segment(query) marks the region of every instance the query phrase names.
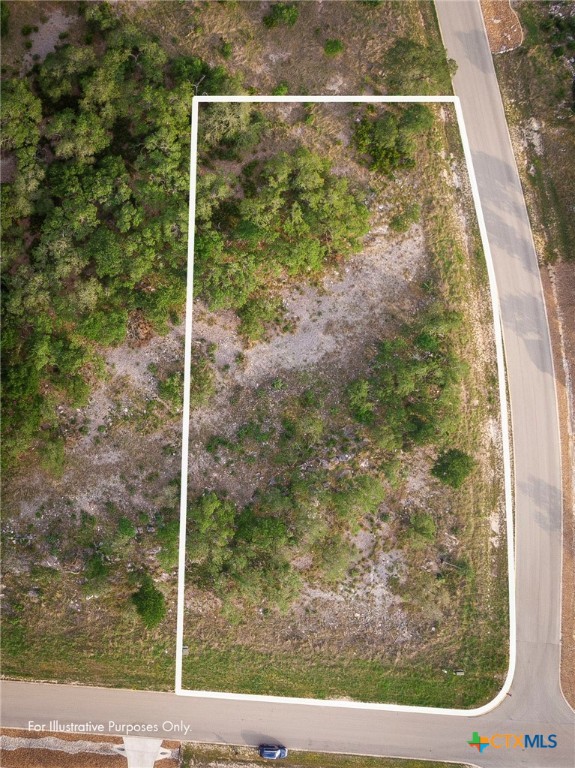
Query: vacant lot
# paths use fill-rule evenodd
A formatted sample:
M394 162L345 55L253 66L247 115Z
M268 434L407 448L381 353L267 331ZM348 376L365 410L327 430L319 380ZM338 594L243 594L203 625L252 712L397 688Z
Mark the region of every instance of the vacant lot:
M315 279L291 286L280 274L273 291L281 306L281 317L252 338L240 312L210 310L201 288L207 281L200 268L194 323L195 343L210 351L216 385L210 401L193 410L190 439L190 511L186 641L191 653L183 662L187 687L325 697L336 696L429 704L446 700L466 706L496 692L505 656L496 659L471 628L471 602L483 589L496 614L504 613L504 596L494 585L504 572L501 521L498 412L490 317L480 252L477 248L462 162L438 149L455 127L448 110L437 111L434 131L419 140L415 172L400 167L394 178L365 169L351 139L363 113L357 106L315 105L312 113L299 107L265 108L271 147L295 151L294 142L329 158L336 173L369 188L370 231L359 252L325 269ZM437 311L462 313L461 326L441 334L449 343L433 364L460 371L441 425L400 437L390 428L392 411L385 392L375 397L388 405L354 402L362 382L373 388L383 348ZM438 453L448 444L460 446L477 458L480 467L467 487L453 491L429 474ZM390 223L417 201L422 201L420 220L398 235ZM230 170L213 149L204 159L211 173ZM408 409L422 392L407 383L402 402ZM479 652L493 671L485 677L471 658ZM258 141L258 163L268 158L268 134ZM479 292L463 306L461 292L467 281ZM276 532L264 550L260 541L266 523ZM506 632L495 618L480 634ZM249 152L235 161L234 174L253 159ZM442 254L447 229L451 233L449 251ZM360 408L373 408L373 422ZM462 357L444 357L447 347ZM229 554L222 559L222 540Z
M331 499L315 527L299 520L306 546L287 530L289 556L260 600L261 581L243 584L257 599L209 583L191 587L187 597L187 685L284 693L315 695L471 705L493 696L504 672L506 641L505 541L499 532L501 507L498 418L488 293L453 117L448 109L435 111L433 128L416 142L417 170L404 166L392 178L369 167L370 129L353 145L354 119L374 121L376 115L305 107L274 116L263 111L262 164L281 146L289 151L299 144L328 163L332 189L343 178L367 216L346 255L333 251L320 275L280 274L274 282L264 259L253 274L259 289L244 304L213 309L218 281L211 281L194 306L194 421L190 492L193 500L213 491L231 516L249 507L302 506L308 516L319 497ZM14 431L17 460L4 475L5 607L3 621L3 671L10 676L164 689L173 685L183 345L181 288L185 275L188 98L191 85L260 92L447 92L448 74L430 4L301 3L295 24L266 25L267 4L118 3L83 6L43 3L11 3L3 78L15 76L11 165L25 171L8 231L11 311L13 358L35 373L14 375L15 388L33 386L8 415L37 427ZM377 396L381 340L393 342L408 368L416 324L435 303L461 316L459 331L446 330L450 353L468 365L455 366L457 408L448 409L458 448L476 460L472 479L455 491L429 473L447 440L424 441L423 419L411 421L422 443L383 431L376 438L370 416L390 406ZM83 144L83 157L70 159L65 131L47 130L71 100L95 123L96 145ZM83 181L96 171L105 185L121 161L126 185L110 198L114 211L83 197L96 187ZM126 260L120 273L99 259L107 251L86 240L85 222ZM42 101L34 125L19 118L27 91ZM244 161L222 151L212 168L235 176ZM80 214L61 205L62 189L76 174L73 203L87 203ZM62 47L45 71L19 76L56 46ZM144 88L160 111L141 121ZM64 208L70 241L58 239L58 217ZM63 61L73 81L69 95L61 94ZM271 660L277 665L277 682L259 674ZM108 109L89 113L90 99L104 99ZM141 32L159 37L166 58ZM37 248L43 237L52 259ZM342 216L343 238L353 238Z

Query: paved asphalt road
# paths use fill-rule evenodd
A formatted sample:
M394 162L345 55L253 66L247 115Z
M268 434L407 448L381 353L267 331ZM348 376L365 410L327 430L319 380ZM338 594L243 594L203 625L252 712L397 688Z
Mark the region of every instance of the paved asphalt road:
M309 705L179 697L169 694L6 682L2 689L3 724L27 728L30 721L47 726L50 719L66 723L102 722L109 731L109 722L158 724L160 736L182 736L171 724L191 727L184 737L199 741L247 744L279 740L294 748L449 760L487 766L573 767L575 763L575 715L563 699L559 684L561 520L559 441L552 363L545 310L531 234L498 89L477 0L437 0L437 10L446 48L459 67L453 84L462 103L493 255L500 297L512 411L516 487L517 633L517 667L510 694L498 708L480 717L457 716ZM488 748L481 754L467 745L475 730L483 737L495 734L557 734L557 748Z

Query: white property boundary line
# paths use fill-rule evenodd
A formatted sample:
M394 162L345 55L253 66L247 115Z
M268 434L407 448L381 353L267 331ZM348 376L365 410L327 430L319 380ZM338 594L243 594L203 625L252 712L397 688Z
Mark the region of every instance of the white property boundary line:
M516 666L516 613L513 505L507 391L500 309L493 262L466 130L459 98L454 96L213 96L195 96L192 103L188 257L185 333L184 380L179 547L175 691L176 695L204 698L374 710L471 717L485 714L499 705L504 699L511 686ZM233 693L187 690L182 688L187 501L190 401L192 320L197 154L198 104L203 103L429 103L454 105L469 176L478 224L487 267L491 295L498 373L503 452L508 568L510 642L508 671L502 688L495 698L483 706L473 709L457 709L286 697Z

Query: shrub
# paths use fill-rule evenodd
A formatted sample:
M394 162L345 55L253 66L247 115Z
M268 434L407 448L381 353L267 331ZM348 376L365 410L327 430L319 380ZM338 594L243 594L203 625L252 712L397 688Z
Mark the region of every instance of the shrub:
M136 534L136 528L132 521L126 517L121 517L118 522L118 532L121 537L126 538L133 538Z
M372 169L390 175L397 167L413 168L415 164L415 154L417 147L415 137L426 132L433 123L433 114L426 105L414 104L397 112L387 109L374 118L368 114L356 124L353 139L358 151L370 157Z
M171 407L179 409L182 405L183 397L183 375L179 370L168 375L165 379L158 382L158 393L162 399L168 402Z
M109 567L105 562L103 556L100 552L94 552L87 560L84 573L86 579L91 582L90 586L94 586L96 584L101 584L107 576L109 572Z
M281 81L272 91L272 95L287 95L289 92L289 87L287 81Z
M295 4L289 3L277 2L271 6L269 14L263 17L263 24L268 28L272 28L281 25L293 26L297 21L299 14L299 10Z
M149 574L144 574L141 578L141 584L139 590L132 595L131 599L142 621L146 627L150 629L158 625L163 619L166 613L166 608L164 596L155 586L152 579Z
M432 470L432 474L445 484L457 489L462 485L473 470L476 462L472 457L460 450L456 449L451 449L440 454L433 466Z
M418 203L411 204L400 214L395 215L390 221L390 227L395 231L401 233L408 231L411 225L419 221L421 212L421 208Z
M435 522L431 514L422 512L416 512L410 518L409 527L407 533L407 537L414 548L420 548L424 546L429 542L434 540L436 533L436 527Z
M206 404L215 392L215 375L207 359L202 359L192 364L191 369L190 398L190 408L196 408Z
M331 56L335 56L344 51L344 45L341 40L337 39L328 39L324 45L324 51L326 55Z
M233 51L233 47L231 43L227 41L222 41L220 48L220 53L224 59L229 59L231 56Z
M179 532L180 522L176 519L163 524L159 529L157 533L158 540L162 547L157 556L159 562L165 570L170 570L177 566L179 549Z
M451 87L450 72L445 49L441 44L434 44L427 46L407 38L399 38L387 51L384 58L384 65L386 73L386 82L389 93L410 94L448 93Z
M349 523L352 528L356 526L358 521L369 514L375 514L385 497L385 491L380 481L376 478L369 475L364 475L355 478L333 495L333 504L338 515Z
M368 380L359 380L354 382L349 386L347 391L351 413L358 422L364 424L371 424L374 419L375 404L370 394L370 388Z
M21 34L24 36L29 36L34 31L34 27L30 25L24 25L21 29ZM4 5L4 3L1 4Z

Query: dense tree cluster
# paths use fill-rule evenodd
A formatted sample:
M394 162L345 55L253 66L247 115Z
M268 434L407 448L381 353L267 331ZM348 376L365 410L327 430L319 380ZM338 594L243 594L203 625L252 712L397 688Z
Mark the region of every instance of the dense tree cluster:
M433 116L429 108L421 104L414 104L402 110L398 111L387 109L381 114L373 114L373 110L368 111L356 126L354 133L354 142L358 150L369 158L371 168L381 173L390 174L398 168L414 168L417 145L417 137L430 129L433 123Z
M222 93L234 88L224 71L189 56L171 60L158 44L127 24L120 27L106 4L89 4L85 10L93 44L62 47L50 54L24 79L6 79L2 84L2 149L14 155L18 168L13 182L4 185L3 206L4 420L5 458L9 460L28 448L40 433L49 443L58 438L53 405L63 397L81 405L89 391L86 382L95 369L97 344L117 344L124 339L131 313L137 312L158 331L184 304L188 214L190 107L195 91Z
M461 317L435 304L420 321L404 328L396 337L382 341L376 356L372 362L370 377L355 380L348 389L349 405L357 421L365 425L372 438L386 451L394 451L415 444L442 443L457 433L461 381L465 366L455 353L453 341L454 335L461 326Z
M329 162L301 147L291 154L283 152L262 162L254 161L244 166L238 191L217 174L207 172L198 179L198 195L195 274L197 291L212 308L234 308L242 319L244 332L252 338L260 337L264 324L276 318L279 310L270 293L270 287L294 278L318 276L329 264L358 250L367 231L369 214L367 208L350 188L347 180L332 174Z

